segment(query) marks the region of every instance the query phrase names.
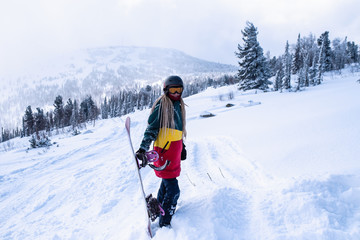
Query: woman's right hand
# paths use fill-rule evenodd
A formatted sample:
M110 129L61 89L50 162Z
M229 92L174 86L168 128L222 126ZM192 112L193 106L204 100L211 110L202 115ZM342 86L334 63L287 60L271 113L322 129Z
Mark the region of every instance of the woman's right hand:
M141 161L141 167L145 167L147 164L148 163L147 158L145 154L146 152L145 150L140 148L136 153L136 155L137 159Z

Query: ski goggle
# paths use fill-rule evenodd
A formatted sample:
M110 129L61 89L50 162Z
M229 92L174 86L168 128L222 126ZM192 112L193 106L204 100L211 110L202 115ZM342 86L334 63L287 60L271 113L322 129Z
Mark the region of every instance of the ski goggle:
M183 87L169 87L168 90L169 93L173 94L177 93L181 94L183 90Z

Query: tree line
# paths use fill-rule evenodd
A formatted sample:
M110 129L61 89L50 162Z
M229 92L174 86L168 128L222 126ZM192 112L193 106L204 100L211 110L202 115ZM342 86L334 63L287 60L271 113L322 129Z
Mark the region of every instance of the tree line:
M52 104L53 109L45 113L44 109L37 107L34 112L31 106L27 107L22 118L22 127L12 131L2 128L2 132L0 142L6 141L16 137L31 137L30 142L32 147L43 146L49 145L49 138L53 131L69 127L74 135L78 134L80 129L84 128L87 122L95 124L95 120L119 117L135 111L150 108L156 99L162 95L162 86L156 85L152 86L148 85L144 87L139 87L129 90L121 90L109 97L105 97L99 108L90 95L80 102L69 98L65 103L61 95L57 96ZM237 83L235 77L230 75L225 75L218 77L202 77L196 78L191 82L186 83L183 95L184 97L192 95L202 91L209 87L218 87Z
M136 110L142 110L147 108L151 108L156 99L161 96L163 90L162 86L158 85L154 85L152 86L148 85L144 87L132 90L124 90L120 91L116 94L114 94L109 98L106 97L101 105L101 118L104 119L123 116L132 112ZM209 87L218 87L237 83L236 82L235 76L225 75L215 78L209 77L201 78L197 78L191 82L186 82L184 89L183 97L190 96L205 90Z
M314 86L322 83L324 72L332 71L334 70L339 71L344 68L348 64L360 64L359 47L355 42L348 41L346 37L344 40L336 37L332 42L329 38L329 31L325 31L317 39L313 34L303 37L299 34L296 43L291 49L288 40L285 45L285 51L281 56L272 58L264 55L263 50L257 39L258 32L253 23L247 21L245 29L241 31L243 36L243 44L238 44L238 51L234 53L239 59L239 68L237 76L239 80L239 90L259 89L268 91L271 84L274 91L291 90L298 91L305 87ZM294 86L292 86L292 74L296 77ZM274 82L269 81L270 77L274 77Z
M18 133L20 137L26 137L31 136L30 143L33 148L37 147L50 145L50 141L48 137L50 136L53 130L59 131L59 129L71 126L74 135L76 135L86 122L95 121L97 118L99 110L91 96L86 97L79 105L77 100L73 101L70 97L65 104L61 95L60 95L55 98L53 105L54 109L44 113L43 109L37 107L34 113L30 105L28 106L22 119L22 130Z

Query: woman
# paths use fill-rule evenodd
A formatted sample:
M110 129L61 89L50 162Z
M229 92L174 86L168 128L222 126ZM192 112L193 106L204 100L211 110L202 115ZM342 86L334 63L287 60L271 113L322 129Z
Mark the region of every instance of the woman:
M170 226L171 218L175 211L178 199L180 195L180 191L177 178L180 174L181 169L180 162L186 159L186 151L183 139L186 135L185 124L186 126L185 113L185 105L181 97L184 87L182 79L178 76L170 76L165 80L163 89L164 93L161 97L156 100L152 108L148 121L148 126L145 131L143 139L139 149L136 154L138 159L142 160L142 166L146 166L147 162L145 154L154 140L154 150L159 153L159 160L153 164L158 167L164 165L167 159L171 163L162 171L155 171L156 176L162 179L157 198L165 213L165 216L160 215L159 223L160 227L166 226Z

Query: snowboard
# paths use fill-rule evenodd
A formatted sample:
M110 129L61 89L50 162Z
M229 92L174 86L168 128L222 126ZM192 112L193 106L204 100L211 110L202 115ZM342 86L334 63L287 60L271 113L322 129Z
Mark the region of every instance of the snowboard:
M146 213L147 229L148 233L151 238L153 237L153 234L151 229L150 214L150 213L147 207L146 195L145 193L141 175L140 170L141 167L136 157L136 156L132 143L130 132L130 117L127 117L125 122L125 126L128 136L129 142L134 159L134 164L135 164L138 175L139 180L142 192L142 196L144 204L145 209L147 214Z

